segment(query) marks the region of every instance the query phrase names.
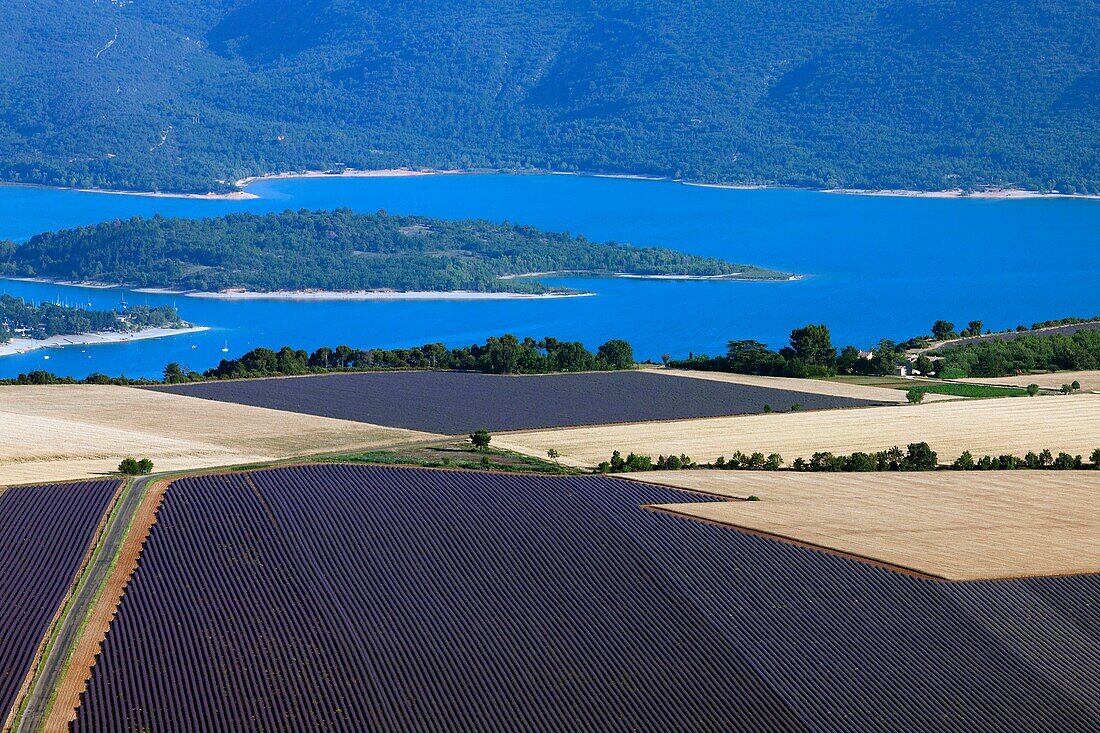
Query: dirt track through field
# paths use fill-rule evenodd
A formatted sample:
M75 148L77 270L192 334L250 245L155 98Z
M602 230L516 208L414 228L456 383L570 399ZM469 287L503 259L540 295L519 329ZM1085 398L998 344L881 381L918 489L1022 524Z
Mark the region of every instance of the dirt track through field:
M125 494L103 537L102 543L87 568L78 591L54 636L54 642L41 667L28 696L17 733L67 730L70 721L75 719L75 712L102 642L114 617L125 587L137 566L138 557L154 521L169 482L138 478Z
M858 384L849 382L783 377L762 376L697 370L675 369L648 369L647 373L708 380L742 385L764 387L820 395L887 403L904 404L908 402L905 391L888 387ZM926 402L958 399L952 396L930 393L925 395ZM923 383L914 381L912 386L918 386Z

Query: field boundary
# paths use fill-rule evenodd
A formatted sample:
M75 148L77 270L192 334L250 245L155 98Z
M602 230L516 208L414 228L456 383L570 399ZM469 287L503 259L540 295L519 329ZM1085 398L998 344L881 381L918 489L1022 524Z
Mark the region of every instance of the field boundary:
M782 533L752 527L721 519L703 517L670 504L643 504L642 508L655 513L668 515L680 519L706 524L744 533L794 546L813 550L910 576L921 580L952 584L986 583L1024 580L1028 579L1100 576L1100 571L1082 571L1039 573L1023 573L960 578L919 569L911 566L879 559L870 555L848 551ZM678 491L702 494L724 499L726 503L746 502L744 498L711 493L653 481L647 483Z
M65 667L52 687L40 730L50 731L67 729L70 722L75 719L81 696L91 675L93 667L122 600L125 590L138 566L139 560L168 488L172 484L172 479L159 479L148 485L128 525L124 540L113 557L111 570L98 590L92 604L83 618Z
M117 507L127 486L126 482L122 480L103 513L81 562L69 584L67 593L62 600L41 639L23 682L13 701L11 708L7 711L2 730L6 733L13 730L27 697L53 641L54 635L77 591L81 579L100 545L106 528ZM0 487L0 495L14 487ZM84 480L76 480L68 483L79 483Z

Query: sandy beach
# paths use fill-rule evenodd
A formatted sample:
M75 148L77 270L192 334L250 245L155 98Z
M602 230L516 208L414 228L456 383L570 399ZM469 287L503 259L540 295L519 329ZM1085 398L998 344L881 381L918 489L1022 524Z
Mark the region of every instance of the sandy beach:
M373 178L396 177L409 177L433 175L452 175L468 173L468 171L450 170L398 168L392 169L364 170L360 169L346 169L340 172L329 172L317 170L311 170L266 174L248 177L236 181L235 185L240 188L244 188L253 183L272 180L322 178Z
M131 332L97 332L82 334L57 335L44 339L34 339L14 338L5 343L0 343L0 357L27 353L38 349L74 346L88 346L128 342L203 332L209 330L209 327L197 326L177 329L167 328L154 328Z
M546 175L569 176L677 183L682 185L706 188L738 190L802 190L829 194L918 198L1020 199L1100 199L1100 194L1072 194L1011 188L982 190L968 192L961 189L952 189L932 191L893 189L815 188L769 184L694 181L664 176L578 171L526 170L521 171L408 168L370 170L346 169L341 172L310 170L264 174L242 178L233 183L242 190L222 193L186 193L127 191L108 189L80 188L16 182L0 182L0 185L49 188L82 192L120 195L207 200L246 200L261 198L243 189L254 183L276 180L333 178L387 178L488 173L519 175Z
M594 296L594 293L556 292L538 293L487 292L465 291L318 291L313 290L258 292L252 291L233 290L218 292L193 292L179 293L188 297L224 300L283 300L306 301L339 301L376 300L380 301L417 300L519 300Z
M1066 194L1055 192L1046 193L1038 191L1022 189L995 189L975 191L965 191L961 189L953 189L937 191L919 191L890 189L876 190L869 190L837 188L839 189L819 189L822 193L852 195L903 197L916 198L959 198L982 199L1023 199L1046 198L1100 199L1100 195L1086 194Z
M718 275L662 274L639 274L620 272L603 272L588 270L559 270L555 271L532 272L499 276L498 280L511 280L544 277L559 277L578 276L604 278L617 278L651 280L717 281L732 280L758 279L763 280L780 278L759 278L748 276L741 272L730 273ZM796 279L796 275L789 279Z

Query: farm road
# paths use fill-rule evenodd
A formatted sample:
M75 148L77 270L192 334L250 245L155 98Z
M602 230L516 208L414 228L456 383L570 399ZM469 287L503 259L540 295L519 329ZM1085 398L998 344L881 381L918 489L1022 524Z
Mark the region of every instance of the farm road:
M118 507L103 533L98 547L79 581L80 585L54 635L54 641L41 665L38 673L27 696L23 713L16 728L16 733L30 733L40 731L45 721L51 696L62 678L72 651L79 638L82 625L113 565L113 561L126 539L131 522L141 504L152 477L142 477L133 481L120 498Z

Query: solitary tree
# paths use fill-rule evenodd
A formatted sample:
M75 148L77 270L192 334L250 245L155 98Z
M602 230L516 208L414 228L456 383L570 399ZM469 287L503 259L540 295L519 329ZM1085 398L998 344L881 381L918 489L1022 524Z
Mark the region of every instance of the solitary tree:
M131 457L127 457L120 462L118 469L123 475L137 475L140 473L140 469L138 461Z
M1029 384L1026 388L1028 396L1034 396L1039 393L1040 389L1039 385L1034 383Z
M547 450L547 456L552 460L554 460L555 464L560 466L559 459L561 455L557 449L551 448Z
M1100 448L1097 448L1091 453L1090 458L1094 469L1100 469Z
M790 337L790 351L794 357L809 365L831 368L836 365L837 352L831 341L830 332L825 324L820 325L808 325L804 327L792 330Z
M138 470L141 475L147 475L151 473L154 465L151 459L147 458L141 458L137 464Z
M924 398L924 391L918 388L912 388L907 391L906 395L907 399L910 404L920 404Z
M944 320L937 320L932 327L932 336L937 341L941 341L949 339L956 335L954 323Z
M982 334L982 330L984 326L983 322L979 320L973 320L968 323L967 328L962 333L962 335L967 337L978 336Z
M635 364L632 346L627 342L620 339L613 339L600 346L597 352L597 359L609 369L632 369Z
M1060 389L1063 394L1067 395L1071 394L1074 390L1072 384L1063 384Z
M1078 391L1081 389L1081 385L1079 381L1078 380L1074 380L1070 385L1073 391Z
M490 444L492 437L488 430L484 428L480 428L470 435L470 441L477 450L487 450Z
M165 383L172 384L180 383L188 381L187 376L182 366L178 362L173 362L166 365L163 371L163 378Z

